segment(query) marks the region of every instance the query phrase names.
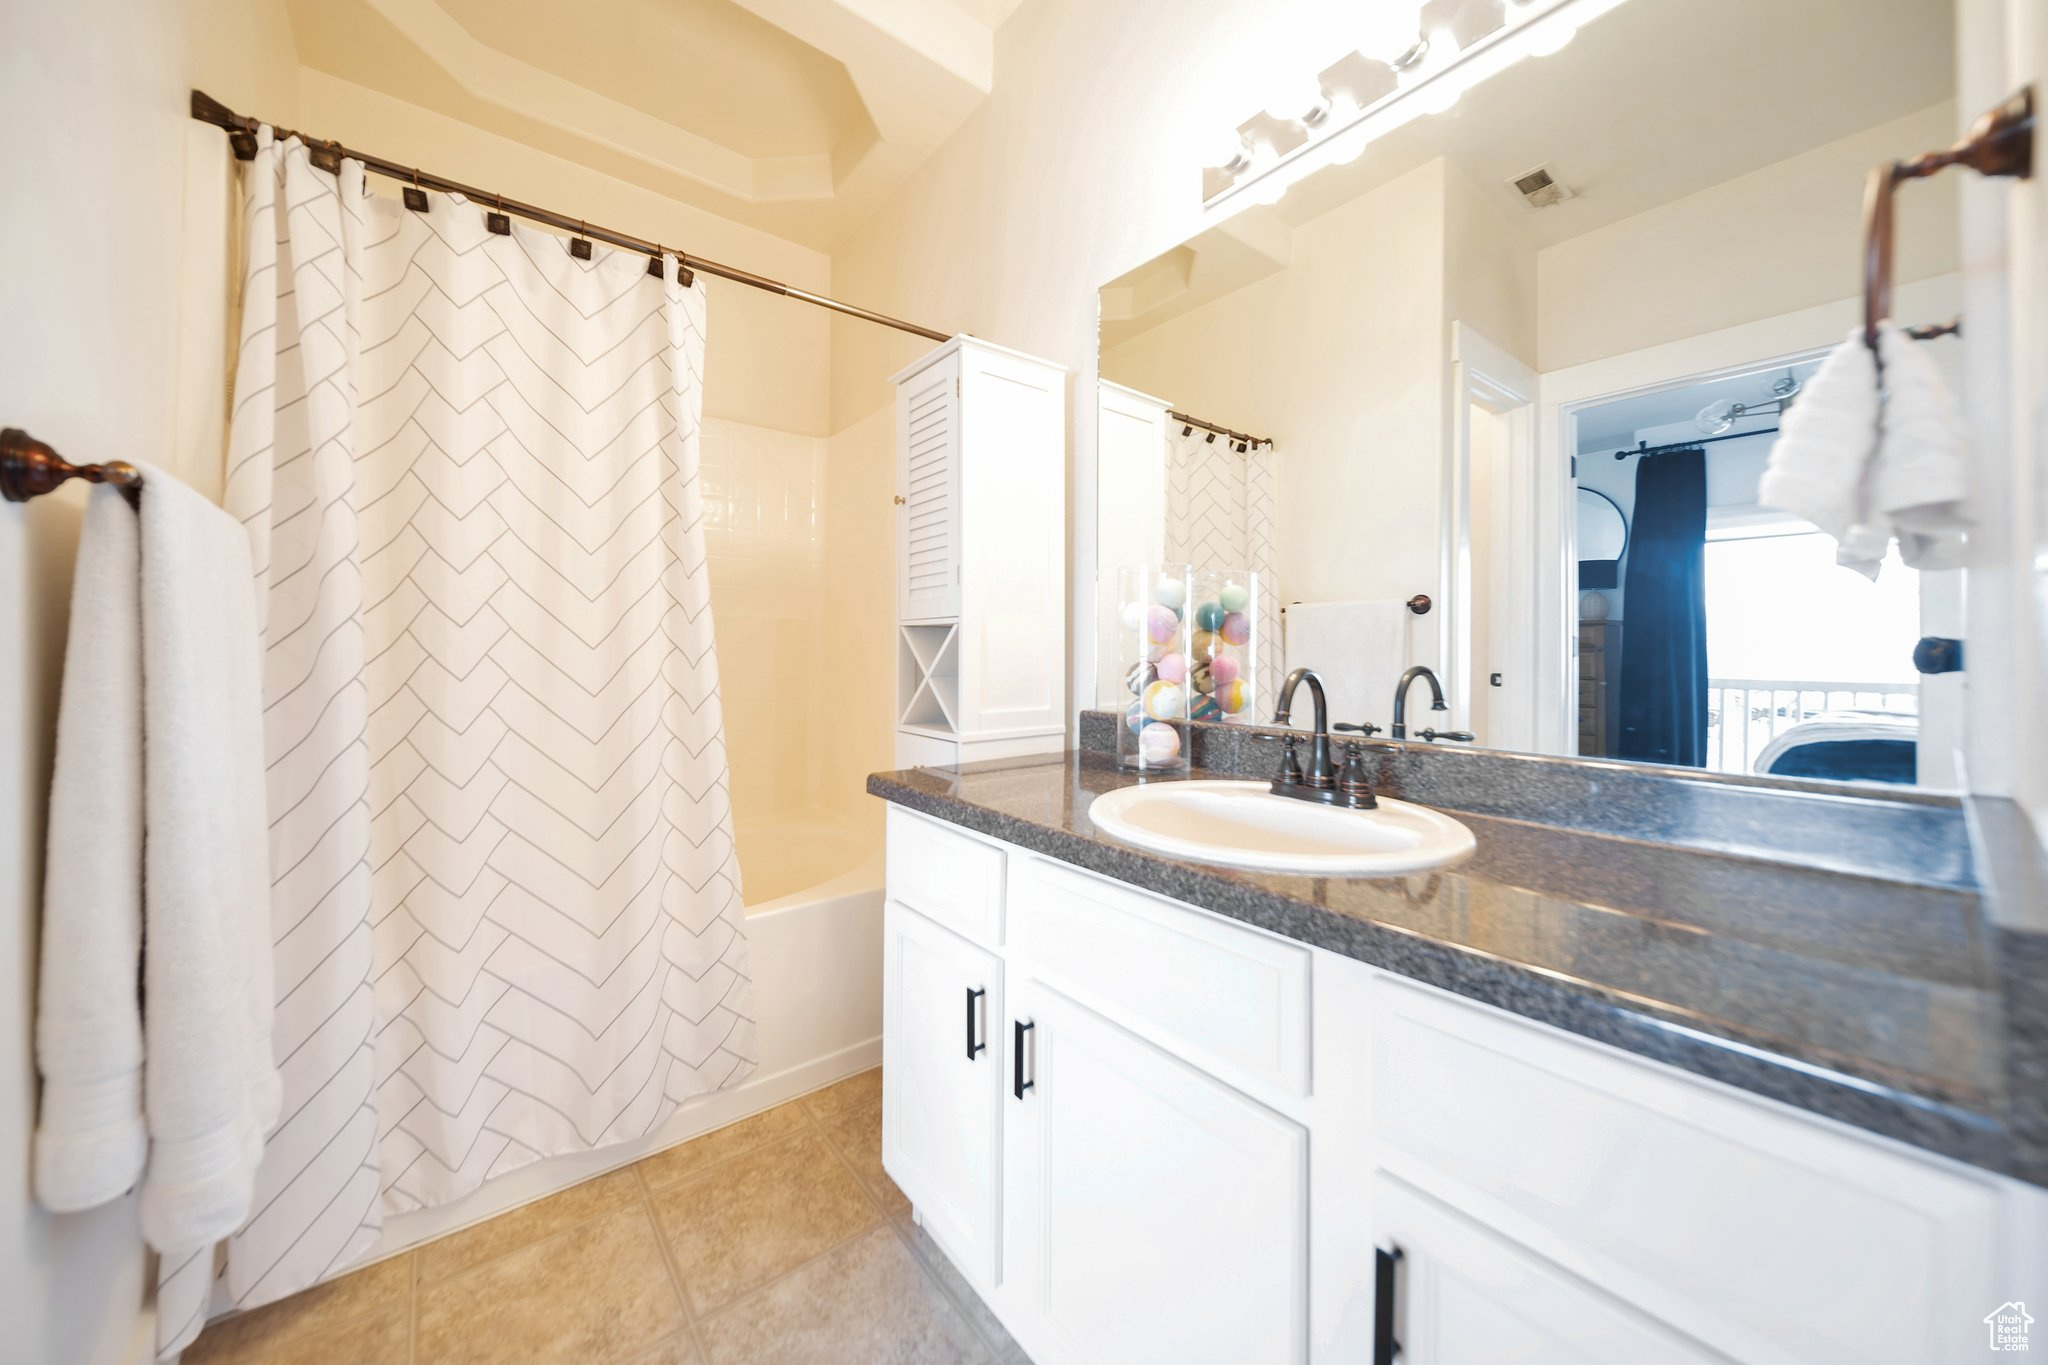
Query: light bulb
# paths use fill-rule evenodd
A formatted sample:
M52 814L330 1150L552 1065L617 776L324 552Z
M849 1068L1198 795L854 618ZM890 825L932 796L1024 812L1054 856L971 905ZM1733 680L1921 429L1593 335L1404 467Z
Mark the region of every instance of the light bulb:
M1250 203L1256 206L1271 206L1279 203L1288 189L1288 185L1282 177L1275 175L1269 177L1250 191L1248 197Z
M1537 25L1529 34L1524 49L1528 56L1541 57L1556 54L1572 41L1578 27L1567 16L1553 15L1545 23Z
M1438 79L1423 87L1413 96L1417 110L1425 116L1445 113L1455 106L1462 93L1457 84L1449 79Z
M1420 23L1421 0L1367 0L1368 12L1354 29L1358 50L1368 57L1390 66L1399 66L1406 60L1412 62L1416 57L1414 50L1423 40Z
M1285 122L1310 122L1328 108L1320 83L1312 74L1299 73L1289 76L1276 76L1264 84L1261 106L1268 115Z
M1217 132L1206 146L1203 154L1205 166L1227 169L1238 168L1241 163L1248 164L1252 154L1238 128L1234 126Z

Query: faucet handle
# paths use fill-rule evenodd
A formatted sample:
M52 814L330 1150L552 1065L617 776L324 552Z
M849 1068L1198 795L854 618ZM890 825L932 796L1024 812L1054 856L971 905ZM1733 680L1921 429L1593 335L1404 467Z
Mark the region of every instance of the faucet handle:
M1470 743L1477 737L1470 731L1438 731L1427 728L1419 732L1419 737L1427 742L1433 742L1439 739L1449 741Z
M1357 724L1342 722L1332 724L1331 729L1338 731L1353 732L1367 737L1381 732L1382 727L1370 722Z
M1375 809L1378 803L1364 768L1363 743L1353 740L1344 743L1345 760L1337 781L1337 793L1342 803L1352 809Z

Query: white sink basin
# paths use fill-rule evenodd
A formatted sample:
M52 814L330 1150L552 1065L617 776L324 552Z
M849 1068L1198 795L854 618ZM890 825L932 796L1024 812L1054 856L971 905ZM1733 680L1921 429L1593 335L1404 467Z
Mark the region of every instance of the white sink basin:
M1474 836L1465 825L1432 809L1382 797L1373 810L1349 810L1272 794L1266 781L1194 780L1139 784L1096 796L1088 812L1092 823L1104 835L1164 855L1249 869L1318 876L1402 873L1438 867L1463 856L1475 846Z

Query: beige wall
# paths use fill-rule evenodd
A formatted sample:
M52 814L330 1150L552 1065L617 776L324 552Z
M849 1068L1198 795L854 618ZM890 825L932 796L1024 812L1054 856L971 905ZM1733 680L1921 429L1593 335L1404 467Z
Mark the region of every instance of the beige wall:
M300 126L306 131L382 156L420 164L471 184L500 190L507 195L821 292L831 292L831 263L825 255L500 136L319 71L302 70ZM829 323L825 312L746 286L710 277L707 284L709 325L705 383L705 416L814 436L827 435ZM372 186L395 192L395 185L377 178Z
M1955 105L1947 102L1796 156L1548 248L1537 260L1540 312L1539 369L1545 372L1850 297L1860 292L1861 184L1870 166L1903 150L1944 146L1955 137ZM1954 271L1958 264L1957 178L1946 176L1908 186L1898 198L1896 281L1912 281Z
M227 154L218 134L190 124L187 90L195 81L292 103L296 71L281 13L273 4L197 0L187 8L141 0L73 0L65 5L6 5L0 19L10 103L0 134L11 211L0 219L0 257L11 263L0 340L0 422L25 427L75 459L144 458L207 486L210 451L217 460L224 355L222 227L226 218ZM0 1031L0 1318L6 1322L8 1360L66 1364L134 1359L149 1346L150 1323L143 1317L145 1259L131 1199L82 1215L50 1217L32 1204L27 1177L35 1092L32 1017L45 805L72 559L84 490L76 487L26 506L0 505L0 578L19 589L0 595L0 693L10 700L0 724L0 927L10 981Z

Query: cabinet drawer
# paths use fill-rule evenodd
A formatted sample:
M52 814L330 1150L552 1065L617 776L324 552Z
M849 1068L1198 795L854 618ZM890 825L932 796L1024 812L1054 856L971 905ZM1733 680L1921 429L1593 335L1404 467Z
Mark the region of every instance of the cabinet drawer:
M1011 859L1008 926L1011 959L1057 981L1145 1038L1232 1082L1258 1084L1300 1097L1309 1091L1310 950L1236 925L1203 912L1035 857Z
M1372 1017L1372 1120L1384 1168L1699 1340L1742 1360L1762 1362L1920 1362L1958 1358L1983 1330L1969 1304L1999 1302L1989 1257L1997 1243L1998 1195L1993 1185L1792 1113L1449 997L1385 981Z
M887 812L886 877L888 895L975 941L992 946L1002 943L1002 910L1005 856L1003 849L892 804Z

